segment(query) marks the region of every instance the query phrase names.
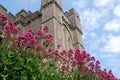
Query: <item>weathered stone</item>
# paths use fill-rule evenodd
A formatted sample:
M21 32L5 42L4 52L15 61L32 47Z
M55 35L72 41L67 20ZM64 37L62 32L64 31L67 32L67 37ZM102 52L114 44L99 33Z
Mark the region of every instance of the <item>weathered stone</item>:
M62 49L66 49L68 50L70 48L75 48L73 49L80 48L82 50L84 49L82 37L82 30L80 22L80 19L78 14L73 8L71 9L67 12L63 12L62 5L62 0L41 0L41 7L40 11L37 11L33 13L29 11L28 12L23 9L19 12L15 15L17 16L12 15L11 13L7 13L7 9L5 9L1 4L0 7L0 13L3 13L8 15L9 19L10 19L15 22L15 25L18 26L22 27L22 30L20 34L21 34L27 30L28 28L32 28L34 31L38 31L40 29L44 26L48 25L50 30L49 32L53 34L54 34L54 47L55 49L56 47L55 45L60 44L61 44L62 48Z

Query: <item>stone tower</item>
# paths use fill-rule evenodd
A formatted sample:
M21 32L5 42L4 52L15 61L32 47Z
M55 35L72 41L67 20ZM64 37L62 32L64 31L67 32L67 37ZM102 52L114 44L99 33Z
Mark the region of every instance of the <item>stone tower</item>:
M59 42L60 45L61 43L62 49L66 49L68 50L70 48L75 48L73 49L80 48L82 51L84 48L82 38L82 31L80 21L79 15L78 14L73 8L71 9L67 12L63 12L62 5L62 0L41 0L41 6L40 11L37 11L33 13L29 11L28 12L23 9L19 12L15 15L17 16L13 16L12 20L15 22L16 26L20 26L22 29L21 33L25 32L27 28L31 28L35 31L43 27L44 26L48 25L49 29L50 29L50 33L54 34L54 48L56 48L55 44L56 46ZM2 14L4 10L4 14L6 10L6 9L2 7L0 7L0 10ZM6 14L8 15L7 12ZM11 20L11 17L10 18Z

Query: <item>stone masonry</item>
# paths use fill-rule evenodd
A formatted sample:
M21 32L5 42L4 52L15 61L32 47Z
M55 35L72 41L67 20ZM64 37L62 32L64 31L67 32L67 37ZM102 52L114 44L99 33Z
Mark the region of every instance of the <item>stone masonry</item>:
M47 25L48 26L50 30L49 32L53 34L54 34L54 48L56 48L55 44L56 46L58 43L61 44L63 50L64 49L68 50L70 48L77 49L75 48L80 48L82 50L84 49L82 37L83 32L82 34L82 31L80 21L79 15L78 14L73 8L71 9L67 12L63 12L62 5L62 0L41 0L41 6L40 10L37 11L32 13L33 12L28 11L28 12L23 9L14 16L13 14L7 11L7 9L5 9L1 4L0 7L0 13L6 14L10 20L12 20L15 24L17 26L21 27L21 31L20 34L21 34L27 30L28 28L32 28L35 31L37 31L42 28L42 27Z

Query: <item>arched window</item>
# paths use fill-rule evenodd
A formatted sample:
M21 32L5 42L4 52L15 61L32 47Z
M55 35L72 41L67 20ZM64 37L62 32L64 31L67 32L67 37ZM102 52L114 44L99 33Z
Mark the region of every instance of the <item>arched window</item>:
M66 48L68 50L71 46L70 34L69 33L66 27L66 25L64 25L63 33L64 31L63 35L64 43L65 50Z

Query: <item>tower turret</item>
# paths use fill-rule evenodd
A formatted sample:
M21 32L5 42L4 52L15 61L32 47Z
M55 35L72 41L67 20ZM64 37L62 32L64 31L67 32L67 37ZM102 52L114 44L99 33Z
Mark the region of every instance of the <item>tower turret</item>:
M74 39L74 47L76 48L80 48L82 51L84 49L82 37L83 33L82 32L82 28L80 23L80 19L78 14L73 8L68 11L70 12L66 12L65 15L67 16L70 23L70 26L73 31Z
M52 3L56 3L56 5L58 5L62 10L62 0L41 0L41 9Z

